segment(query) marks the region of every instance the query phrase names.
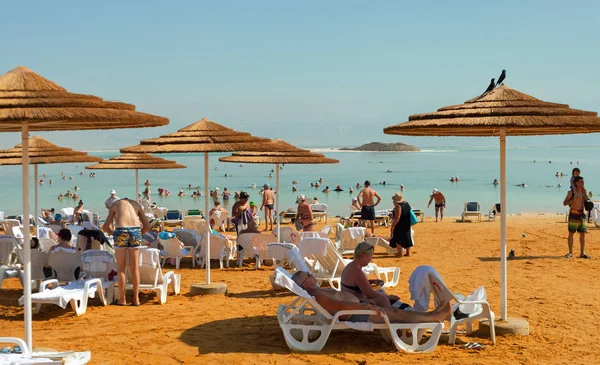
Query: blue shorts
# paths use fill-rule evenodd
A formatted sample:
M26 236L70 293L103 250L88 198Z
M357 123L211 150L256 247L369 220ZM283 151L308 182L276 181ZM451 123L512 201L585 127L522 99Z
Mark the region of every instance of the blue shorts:
M113 236L115 247L120 248L136 248L140 246L142 242L142 238L141 231L140 227L117 227L114 232Z

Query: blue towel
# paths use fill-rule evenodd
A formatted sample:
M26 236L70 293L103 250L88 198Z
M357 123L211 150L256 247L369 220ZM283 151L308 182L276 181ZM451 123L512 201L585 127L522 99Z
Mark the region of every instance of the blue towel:
M167 240L176 237L176 234L171 232L164 231L160 233L159 236L160 239Z

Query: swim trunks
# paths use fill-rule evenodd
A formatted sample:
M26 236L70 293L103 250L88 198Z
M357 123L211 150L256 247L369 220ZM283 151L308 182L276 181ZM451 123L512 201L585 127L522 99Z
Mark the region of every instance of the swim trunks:
M113 236L115 247L120 248L135 248L139 247L142 241L141 230L139 227L117 227L114 232Z
M587 223L586 214L582 211L578 213L574 211L570 211L568 218L568 231L571 233L579 232L580 233L587 233L588 224Z
M369 315L364 315L354 314L349 317L347 321L350 322L369 322Z
M264 207L268 209L272 210L274 206L273 204L265 204Z
M366 220L371 220L371 221L375 220L375 207L373 206L362 206L361 211L361 218L359 219Z
M444 206L445 205L445 201L443 201L443 202L439 204L435 204L436 209L437 208L440 208Z

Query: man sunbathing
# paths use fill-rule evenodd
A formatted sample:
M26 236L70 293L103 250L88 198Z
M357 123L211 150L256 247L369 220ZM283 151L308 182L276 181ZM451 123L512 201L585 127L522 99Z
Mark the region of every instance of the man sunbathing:
M451 308L449 302L443 302L434 310L430 312L407 311L389 307L382 308L372 304L360 303L358 299L350 293L346 292L339 292L334 295L318 287L316 279L309 273L305 271L298 271L292 276L292 280L298 285L308 292L326 310L333 315L339 311L344 310L372 310L377 312L377 315L350 315L340 316L340 320L355 322L360 322L383 323L384 321L380 314L385 313L391 322L409 323L440 322L451 316Z

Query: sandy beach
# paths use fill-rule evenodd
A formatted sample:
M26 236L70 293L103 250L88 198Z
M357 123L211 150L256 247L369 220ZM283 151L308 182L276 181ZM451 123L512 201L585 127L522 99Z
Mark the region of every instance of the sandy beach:
M390 344L384 343L379 332L334 331L321 353L292 353L286 345L275 314L279 304L292 302L293 296L287 293L274 293L267 277L274 271L269 265L255 271L254 264L247 260L243 267L221 270L213 263L212 280L228 284L227 296L189 296L189 284L205 282L205 270L191 267L190 259L182 261L182 294L177 296L170 295L166 304L160 305L153 292L142 292L142 307L99 306L93 299L85 315L77 318L72 310L49 305L33 316L34 347L92 351L92 364L160 364L203 363L254 364L348 363L373 364L412 361L434 364L573 364L596 363L600 350L600 315L596 308L595 294L600 290L600 284L593 279L600 271L599 251L596 246L599 229L589 228L587 252L594 260L565 259L567 230L563 215L514 215L508 217L507 247L516 251L516 258L508 263L509 296L508 315L528 319L530 326L530 336L499 336L494 347L487 333L470 337L458 334L456 346L447 346L447 336L443 334L436 350L432 354L416 355L399 352ZM492 309L499 317L499 222L463 223L449 216L438 224L428 217L414 227L416 245L409 257L398 258L385 255L378 247L373 261L382 266L398 266L402 269L400 284L387 292L399 295L403 301L409 301L407 280L417 265L433 265L453 291L467 294L481 285L485 286ZM16 303L23 290L17 279L7 279L0 291L0 326L3 336L23 337L23 308ZM479 351L463 349L461 345L475 340L487 346ZM380 226L375 233L387 238L389 231ZM162 270L175 270L169 265ZM578 240L574 252L578 256Z

